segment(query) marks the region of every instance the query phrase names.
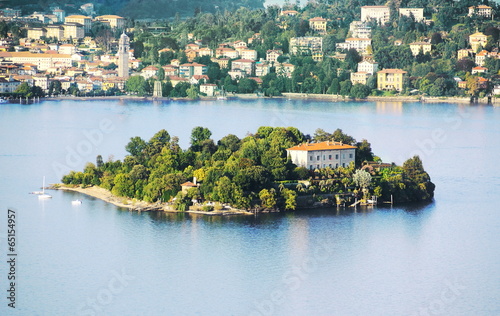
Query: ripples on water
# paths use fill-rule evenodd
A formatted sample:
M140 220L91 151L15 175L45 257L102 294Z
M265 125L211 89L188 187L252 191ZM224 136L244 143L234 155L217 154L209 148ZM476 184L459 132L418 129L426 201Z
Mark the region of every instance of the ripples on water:
M493 142L500 137L499 109L485 106L470 107L450 104L356 103L335 103L277 99L216 102L77 102L73 101L45 102L28 106L2 105L0 109L0 203L3 210L13 206L19 213L19 278L18 295L19 315L90 315L94 312L109 315L380 315L498 315L500 259L496 244L500 231L500 223L493 199L499 195L500 179L495 173L499 151ZM358 139L368 138L374 151L386 161L401 162L414 152L423 151L423 163L437 186L435 200L429 203L350 210L335 209L305 210L292 213L251 216L212 217L182 214L134 213L76 193L54 192L52 200L42 202L27 193L39 188L43 175L51 183L59 180L53 166L55 162L80 170L98 154L123 159L125 145L132 136L148 139L163 127L180 138L181 147L187 148L191 129L195 126L206 126L212 131L214 140L232 132L241 138L263 125L294 126L311 135L317 127L332 131L339 128ZM114 128L76 162L67 160L68 152L89 139L84 134L97 129L103 120L110 120ZM122 271L131 278L118 292L106 297L110 282ZM445 136L426 151L418 144L426 144L438 128ZM10 315L4 299L0 299L0 315ZM83 204L77 207L70 205L75 198L82 198ZM0 264L0 277L6 276L6 264ZM7 217L1 216L0 225L5 228ZM87 300L96 300L95 308L88 305ZM442 293L451 299L444 303Z

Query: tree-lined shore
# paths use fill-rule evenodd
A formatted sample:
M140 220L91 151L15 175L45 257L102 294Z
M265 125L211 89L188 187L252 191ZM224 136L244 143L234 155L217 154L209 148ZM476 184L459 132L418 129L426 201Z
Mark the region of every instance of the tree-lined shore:
M312 136L304 134L295 127L260 127L256 132L241 139L232 133L215 142L207 128L196 127L192 130L190 147L184 150L180 148L178 137L173 137L165 130L158 131L149 141L134 136L126 146L128 154L122 161L97 157L96 163L87 163L83 172L73 171L63 177L62 181L65 185L86 187L97 186L107 190L117 197L123 197L151 203L169 203L175 210L184 211L195 209L208 212L221 209L226 205L243 210L294 210L298 207L323 201L325 195L330 196L331 204L348 205L357 200L368 200L375 197L380 201L413 202L433 199L434 187L418 156L410 158L401 167L394 164L384 164L372 152L370 144L365 138L359 142L339 129L331 133L318 129ZM287 155L286 149L307 141L312 142L335 141L356 146L356 160L346 167L313 169L295 166Z

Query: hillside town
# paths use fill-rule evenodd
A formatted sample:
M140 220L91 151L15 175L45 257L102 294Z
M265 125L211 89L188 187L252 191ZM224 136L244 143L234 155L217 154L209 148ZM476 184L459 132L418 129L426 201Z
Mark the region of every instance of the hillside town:
M330 94L361 98L371 95L469 96L482 97L500 94L500 81L497 77L500 69L499 41L500 31L494 18L495 10L490 6L482 4L468 6L457 19L462 23L444 25L442 8L434 8L429 16L429 8L406 7L391 5L361 6L350 22L335 12L336 6L310 2L302 8L297 5L270 6L265 10L241 10L223 14L201 13L194 17L172 21L139 22L116 15L97 15L93 3L82 5L78 14L69 14L58 6L46 12L34 12L22 17L21 11L7 8L0 10L0 91L5 97L70 95L81 96L151 95L155 97L178 97L221 96L231 93L257 93L268 96L277 96L284 92ZM235 22L236 16L252 16L247 25Z

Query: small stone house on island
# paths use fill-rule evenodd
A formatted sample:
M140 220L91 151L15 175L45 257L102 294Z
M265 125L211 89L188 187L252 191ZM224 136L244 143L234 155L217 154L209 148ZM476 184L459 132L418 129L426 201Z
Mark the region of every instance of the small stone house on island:
M294 164L300 167L304 167L310 170L329 167L332 168L336 168L340 166L344 167L348 166L350 162L355 161L356 146L347 145L341 142L325 141L327 142L311 143L304 143L287 149L287 154L291 159Z

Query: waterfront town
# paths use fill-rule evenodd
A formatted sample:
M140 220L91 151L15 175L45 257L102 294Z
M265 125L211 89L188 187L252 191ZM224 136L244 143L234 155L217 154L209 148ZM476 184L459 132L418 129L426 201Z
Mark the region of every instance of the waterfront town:
M75 7L52 7L46 11L26 14L20 10L5 8L0 10L0 93L6 98L67 95L82 96L151 95L155 97L177 97L222 96L232 93L256 93L267 96L277 96L287 92L342 95L361 99L371 95L395 96L399 95L480 97L500 95L500 64L499 45L500 29L494 19L494 7L482 4L467 6L470 1L460 1L448 7L398 7L394 1L387 5L364 5L347 17L341 15L339 6L320 2L309 2L303 7L296 5L272 6L259 10L239 9L234 12L198 13L193 17L171 20L136 20L116 15L97 15L95 5L90 3ZM448 13L458 11L460 15L449 18Z

